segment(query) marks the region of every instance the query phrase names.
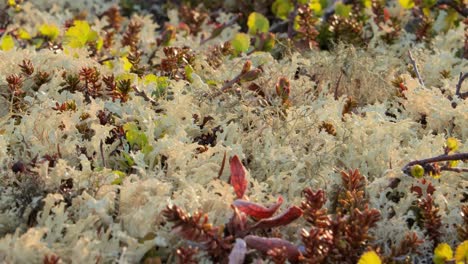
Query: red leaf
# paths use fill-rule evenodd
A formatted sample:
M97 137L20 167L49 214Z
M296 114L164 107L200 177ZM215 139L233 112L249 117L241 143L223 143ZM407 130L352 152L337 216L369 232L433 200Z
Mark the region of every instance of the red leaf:
M283 202L283 198L280 196L275 204L270 205L269 207L265 207L259 204L244 200L239 199L234 201L233 204L235 206L241 211L248 215L257 219L262 219L271 217L278 209L281 205Z
M244 239L248 246L261 252L265 254L270 250L274 248L286 248L286 253L289 261L292 263L298 262L300 255L301 255L299 249L294 245L288 241L278 238L265 238L257 236L251 235L247 235Z
M245 170L242 164L237 155L235 155L231 158L230 163L230 169L231 173L230 182L233 187L236 194L238 198L242 198L244 194L247 187L247 181L245 177Z
M262 229L286 225L290 223L301 216L302 216L303 212L300 208L296 206L289 207L286 211L279 215L274 217L263 219L258 222L254 225L253 225L251 229L260 228L264 228Z

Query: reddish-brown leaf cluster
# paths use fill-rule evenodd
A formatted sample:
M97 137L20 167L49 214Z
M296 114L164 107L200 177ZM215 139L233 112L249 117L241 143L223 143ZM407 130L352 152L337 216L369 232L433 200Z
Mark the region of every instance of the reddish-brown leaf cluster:
M22 73L27 76L31 76L34 72L34 67L31 61L29 60L23 60L21 64L19 64L19 66L21 70Z
M99 71L95 68L88 67L84 67L80 70L79 74L80 78L84 83L84 87L83 85L82 90L85 96L86 101L90 103L90 97L95 98L102 96L102 84L100 80L100 75Z
M393 247L391 248L391 252L389 256L384 257L384 263L391 263L395 261L397 259L405 259L411 254L420 254L419 250L418 249L419 247L424 241L419 238L416 233L412 232L406 234L405 238L399 243L398 247Z
M439 214L439 208L434 202L434 200L431 194L427 194L426 197L418 200L418 207L420 208L421 218L424 227L426 231L426 235L434 242L434 248L440 241L441 231L440 229L442 225L441 217Z
M156 65L156 67L160 72L161 76L167 76L173 79L178 80L183 79L187 79L185 71L185 67L194 63L195 56L192 50L188 47L164 47L163 51L166 57L161 60L160 64Z
M214 260L219 261L227 258L228 253L232 247L232 236L222 237L221 227L213 227L209 220L207 215L201 212L197 212L192 215L188 214L178 207L174 205L166 208L163 213L167 221L174 223L172 230L186 240L197 242L199 247L207 251Z
M364 193L365 179L357 170L341 173L342 177L343 186L338 197L338 204L335 215L328 215L327 210L322 208L326 200L324 192L321 189L315 192L310 189L304 190L305 201L301 204L304 211L304 217L311 226L309 230L303 229L301 234L303 243L305 244L304 261L308 263L319 263L325 261L329 261L349 263L355 263L361 254L364 247L372 238L369 233L370 229L373 228L380 219L380 212L375 209L369 209L367 200Z
M464 205L461 207L461 211L460 213L462 217L463 221L463 224L457 226L457 228L458 236L460 241L468 240L468 205Z
M138 43L140 39L139 37L139 33L140 33L143 26L143 24L139 21L135 19L133 19L129 23L121 41L122 46L129 46L131 51L136 51L137 49Z
M48 255L44 256L43 260L43 264L58 264L60 259L60 257L53 254L52 255Z
M61 104L60 105L57 101L55 104L55 107L51 108L54 110L62 112L67 111L76 111L77 109L77 107L75 101L71 100L73 101L68 101Z
M208 17L208 13L204 12L197 8L191 8L185 4L181 4L178 10L179 12L179 16L182 22L183 22L188 26L189 30L189 34L196 35L201 31L201 27L204 22Z
M19 75L15 74L12 74L8 76L7 75L6 80L11 94L16 97L21 96L26 93L22 90L23 83L23 81L22 79Z
M123 19L122 15L120 13L119 7L117 6L112 6L102 14L102 15L106 17L106 21L108 22L108 25L104 27L104 29L108 29L112 28L113 29L117 32L120 30Z
M319 34L318 30L316 29L316 25L318 22L317 18L315 18L312 10L306 5L301 5L297 10L297 23L299 27L297 30L297 37L296 46L302 49L313 49L318 47L317 37Z
M188 247L180 247L176 250L177 260L179 264L198 264L198 262L195 257L196 254L198 254L198 248L195 248L190 246Z

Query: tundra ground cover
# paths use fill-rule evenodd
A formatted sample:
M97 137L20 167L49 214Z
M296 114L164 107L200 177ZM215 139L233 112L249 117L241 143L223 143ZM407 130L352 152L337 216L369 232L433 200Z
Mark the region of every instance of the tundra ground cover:
M468 103L467 70L468 43L466 2L459 1L345 1L332 4L325 1L230 1L65 1L54 3L47 1L7 1L1 4L0 78L0 260L7 263L174 263L214 262L219 263L282 262L329 263L424 263L467 262L468 219L467 138Z

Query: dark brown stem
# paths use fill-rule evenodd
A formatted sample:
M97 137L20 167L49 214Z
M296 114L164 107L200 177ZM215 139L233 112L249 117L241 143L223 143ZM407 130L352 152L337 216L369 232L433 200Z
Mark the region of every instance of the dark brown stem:
M457 168L459 167L451 168L447 167L443 167L442 166L441 171L450 171L459 173L464 172L468 172L468 168Z
M103 64L104 62L113 60L116 58L112 56L113 57L109 57L99 60L98 62L99 64Z
M148 96L145 92L140 90L138 87L134 86L133 85L133 90L134 90L136 95L143 97L146 101L150 102L153 106L158 106L158 103L153 99Z
M337 100L338 100L338 90L339 86L343 73L343 71L341 71L335 87L334 95L334 99Z
M467 77L468 79L468 73L464 73L464 74L461 72L460 71L459 80L456 86L456 90L455 94L463 99L464 99L464 95L468 95L468 91L467 93L460 93L460 92L462 85L462 84Z
M424 165L430 163L446 161L463 160L464 160L468 159L468 153L459 153L450 155L445 154L430 158L419 160L415 160L410 162L403 167L403 171L408 171L408 170L411 166L419 164L420 165ZM462 169L463 172L466 169L462 168L451 168L454 169ZM457 171L455 170L450 170L453 171ZM449 169L444 169L447 170Z

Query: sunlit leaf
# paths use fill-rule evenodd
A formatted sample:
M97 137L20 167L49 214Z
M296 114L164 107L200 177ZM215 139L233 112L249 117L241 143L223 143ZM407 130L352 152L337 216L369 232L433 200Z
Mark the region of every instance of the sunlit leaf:
M313 11L316 16L322 16L323 12L323 7L321 1L317 0L311 0L309 4L309 8Z
M468 240L466 240L463 242L457 247L455 255L455 260L457 264L460 263L468 263Z
M72 48L81 48L85 46L89 42L93 42L98 40L98 35L96 31L92 30L87 21L79 20L75 20L73 26L68 29L65 34L65 44Z
M15 44L14 41L13 37L10 35L5 35L1 41L0 46L1 50L6 51L13 49Z
M18 28L17 35L18 33L18 38L24 40L30 40L31 38L31 36L25 29L21 28L19 30Z
M370 0L361 0L364 5L364 7L369 8L372 6L372 1Z
M59 29L56 25L52 24L44 24L40 26L38 30L40 34L41 35L46 37L53 41L58 37L60 33Z
M236 53L236 55L246 51L249 49L250 45L250 36L244 33L237 33L231 41L231 45L232 45Z
M442 243L438 244L434 251L433 262L436 264L445 264L447 260L449 260L453 258L453 252L450 246L446 243Z
M249 34L265 33L268 32L270 26L269 21L265 16L260 13L254 12L252 12L249 16L247 21L247 25L249 30Z
M398 0L399 4L404 8L406 9L410 9L414 7L415 5L414 1L412 0Z
M374 251L367 251L367 252L363 254L360 258L358 262L358 264L381 264L382 262L380 258L376 252Z
M120 60L123 65L123 67L124 71L129 72L131 69L133 65L130 62L126 56L124 58L123 56Z

